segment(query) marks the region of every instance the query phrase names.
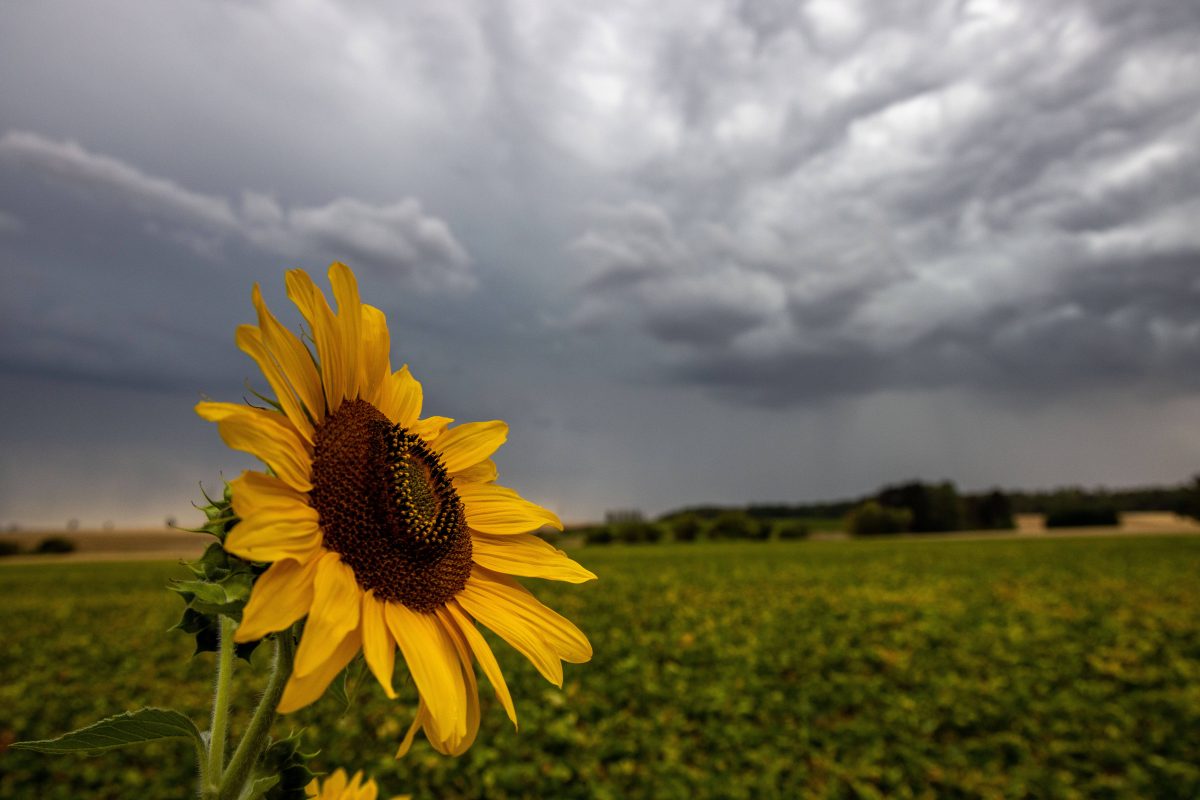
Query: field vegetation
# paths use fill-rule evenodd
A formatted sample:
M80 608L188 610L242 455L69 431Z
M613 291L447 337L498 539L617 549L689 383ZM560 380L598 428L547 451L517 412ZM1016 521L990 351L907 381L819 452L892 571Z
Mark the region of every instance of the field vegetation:
M705 542L581 549L576 556L601 579L581 587L538 585L538 594L588 631L596 650L593 663L568 668L564 691L547 685L526 661L499 643L495 645L520 713L521 729L515 733L483 683L484 720L478 743L461 760L440 757L421 741L401 763L390 758L410 719L416 697L411 686L393 703L366 680L348 708L334 695L276 725L281 735L293 724L317 754L313 768L363 768L377 777L387 795L410 791L416 798L519 797L587 798L952 797L1197 797L1200 782L1200 536L1054 540ZM176 564L143 563L0 565L4 656L0 663L0 750L14 739L45 738L138 705L174 705L202 721L208 712L212 653L181 660L190 638L168 632L181 607L162 585L182 572ZM185 744L167 744L89 758L0 751L0 798L67 798L188 797L194 777ZM256 681L241 681L233 725L244 725ZM266 647L245 668L265 675Z

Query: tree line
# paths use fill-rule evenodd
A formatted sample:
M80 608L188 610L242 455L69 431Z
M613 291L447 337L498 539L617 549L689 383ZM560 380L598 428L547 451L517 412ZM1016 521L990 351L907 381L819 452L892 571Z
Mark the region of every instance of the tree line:
M967 530L1007 530L1015 528L1015 513L1042 513L1048 528L1119 524L1120 513L1135 511L1167 511L1200 519L1200 475L1186 483L1175 486L1154 486L1119 489L1071 487L1034 491L1008 491L993 489L981 492L960 493L953 481L927 482L916 480L886 486L871 495L851 499L793 504L752 504L742 507L709 505L691 506L664 513L654 521L645 521L637 511L610 512L604 524L578 529L588 543L649 543L670 539L681 541L736 539L757 540L805 538L816 528L837 528L854 534L927 533Z

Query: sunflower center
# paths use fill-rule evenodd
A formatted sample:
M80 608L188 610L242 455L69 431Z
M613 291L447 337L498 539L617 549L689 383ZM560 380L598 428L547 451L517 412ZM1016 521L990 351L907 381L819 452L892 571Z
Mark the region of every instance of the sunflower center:
M340 555L364 590L370 589L380 599L402 603L415 611L429 611L445 603L464 587L471 568L472 550L463 506L439 457L415 434L391 422L372 405L359 399L345 403L316 429L310 500L318 513L326 547Z

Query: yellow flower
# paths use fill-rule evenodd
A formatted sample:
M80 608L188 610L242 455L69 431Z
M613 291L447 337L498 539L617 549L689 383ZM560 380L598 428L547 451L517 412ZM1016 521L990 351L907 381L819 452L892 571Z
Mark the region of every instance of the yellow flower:
M240 520L225 540L226 550L254 562L274 562L257 580L234 639L244 643L284 629L308 616L279 712L292 712L314 702L359 650L388 697L396 697L392 682L397 645L420 695L416 717L396 756L406 753L419 726L438 751L458 756L472 744L480 721L474 661L478 661L515 726L516 713L498 663L474 622L482 623L526 657L551 682L562 687L562 662L583 663L593 655L588 640L576 626L538 601L511 576L526 576L580 583L596 576L530 532L546 525L562 528L558 516L499 485L491 456L506 439L507 426L498 420L451 425L447 417L420 418L423 391L406 366L392 372L384 313L361 302L351 269L336 262L328 270L338 308L335 314L307 274L297 269L286 274L287 292L310 327L315 354L268 311L256 284L252 296L260 324L239 326L237 345L257 362L276 397L279 412L230 403L202 402L195 407L200 417L215 422L226 444L262 459L271 473L247 471L232 482L232 504Z
M355 773L352 779L348 780L345 771L339 768L325 781L323 787L317 779L313 779L306 788L306 795L317 800L376 800L378 793L378 788L373 779L368 779L364 785L361 771ZM400 797L392 800L401 800Z

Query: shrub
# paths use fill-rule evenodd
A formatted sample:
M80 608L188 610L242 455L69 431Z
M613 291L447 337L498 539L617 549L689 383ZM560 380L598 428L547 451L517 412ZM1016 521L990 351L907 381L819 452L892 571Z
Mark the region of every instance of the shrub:
M20 553L20 546L18 542L9 540L0 540L0 557L15 555Z
M765 526L760 522L747 514L739 511L722 513L713 522L709 530L709 538L720 539L759 539L764 538L762 532Z
M52 536L44 539L39 543L33 552L40 554L50 554L69 553L76 550L76 544L71 540L65 537L57 536Z
M546 525L533 532L535 536L552 545L557 545L563 535L564 534L552 526Z
M809 537L810 531L807 525L801 522L795 521L784 521L777 526L777 535L780 540L791 540L804 539Z
M612 529L614 538L618 541L629 544L645 543L659 541L662 537L662 532L656 525L642 521L629 521L608 526Z
M693 542L698 538L701 530L701 524L699 520L696 516L689 514L685 514L674 519L671 524L671 528L674 540L681 542Z
M884 488L878 495L878 502L884 507L909 510L910 519L906 530L917 532L943 532L963 529L963 505L953 483L948 481L938 484L927 484L916 480L908 483Z
M891 534L909 531L913 518L912 512L906 508L890 508L872 500L864 503L849 513L847 520L847 529L854 535Z
M1050 528L1094 526L1114 526L1119 524L1119 515L1115 507L1109 504L1090 502L1078 502L1076 503L1065 503L1048 510L1045 519L1045 527Z
M1008 495L998 490L994 490L985 494L972 496L964 498L964 524L967 529L976 530L1003 530L1015 528L1012 510L1012 504Z
M599 526L583 530L585 543L589 545L595 545L610 544L613 540L613 532L609 526Z

